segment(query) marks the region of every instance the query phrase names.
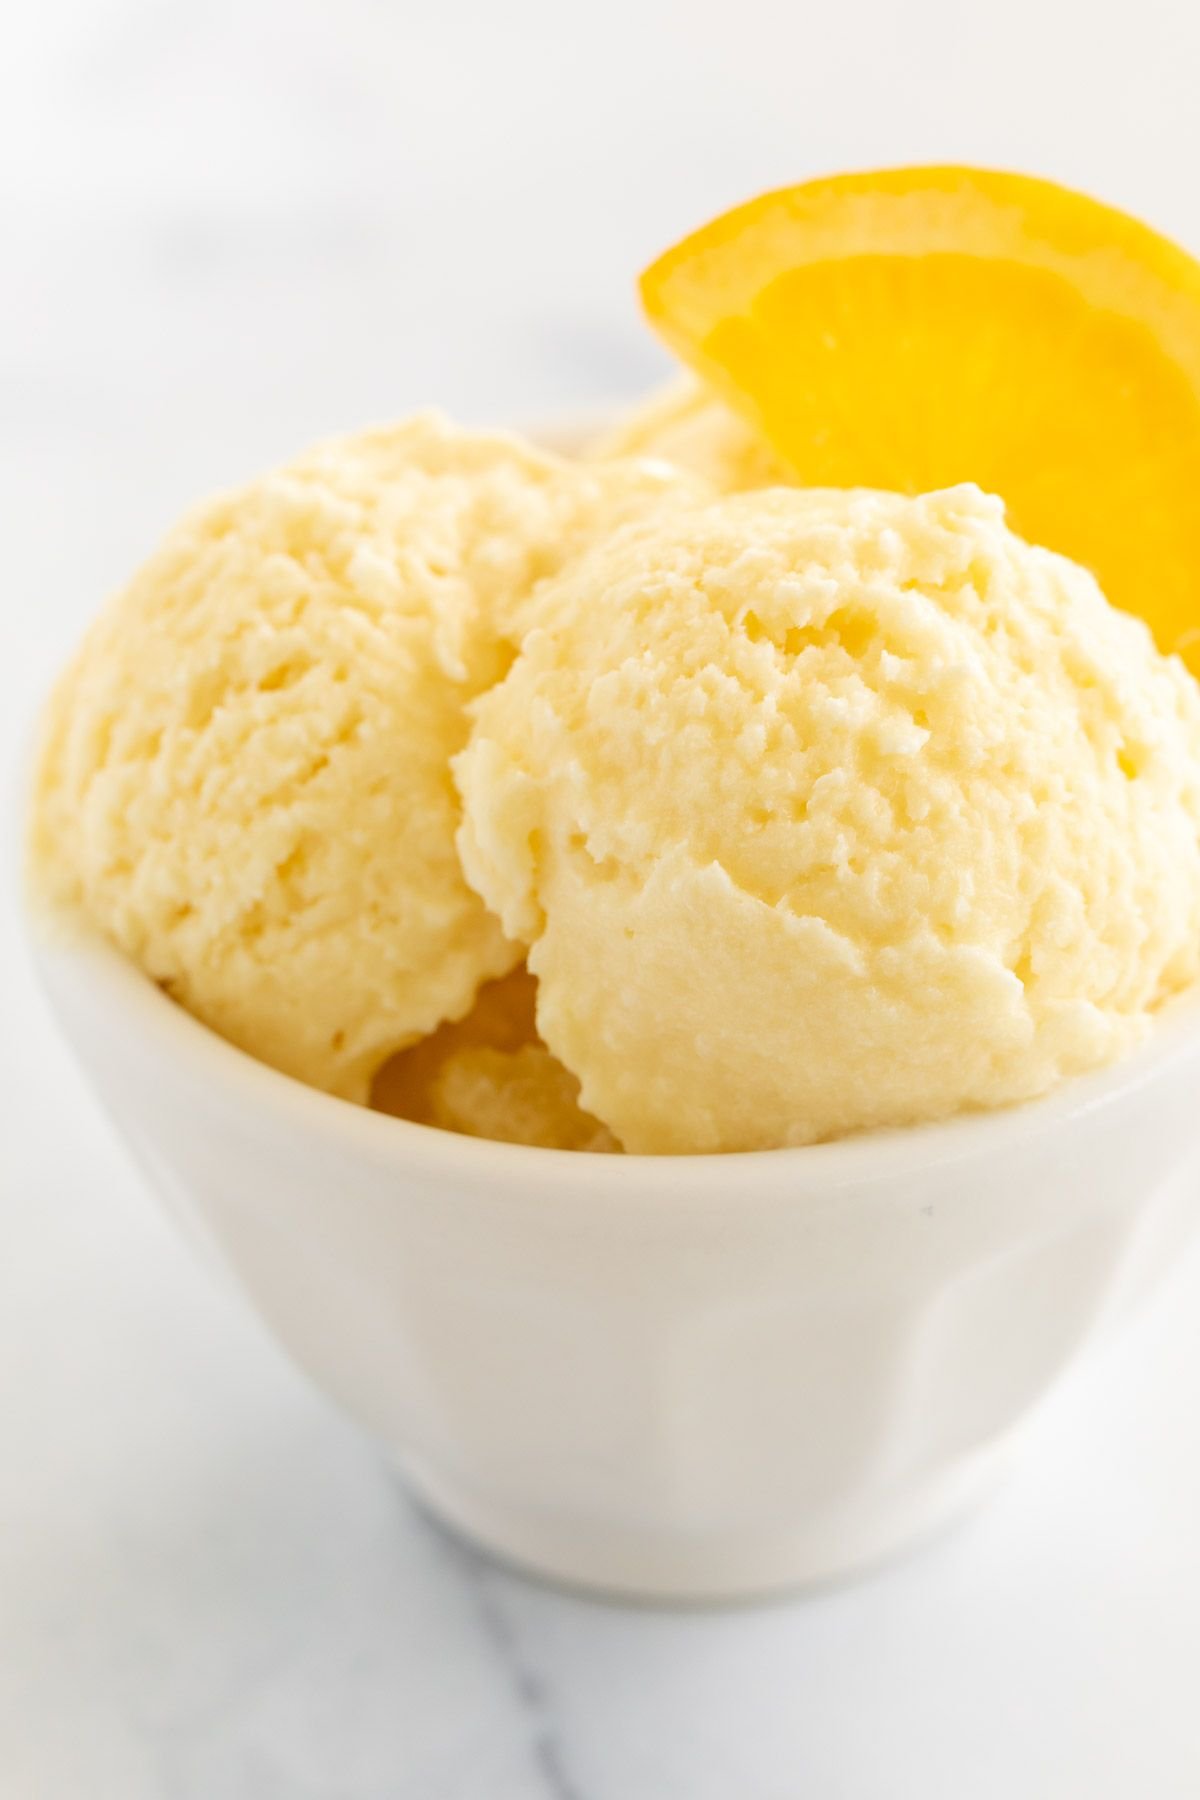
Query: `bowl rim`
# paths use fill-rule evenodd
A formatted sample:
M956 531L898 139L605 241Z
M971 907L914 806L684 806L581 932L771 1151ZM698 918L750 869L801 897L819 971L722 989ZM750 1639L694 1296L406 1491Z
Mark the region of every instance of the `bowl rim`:
M330 1147L445 1181L488 1177L532 1191L573 1189L619 1197L632 1188L727 1196L731 1188L785 1187L799 1194L875 1185L902 1175L980 1160L1088 1121L1131 1098L1176 1065L1200 1054L1200 982L1194 982L1161 1005L1144 1044L1102 1069L1066 1079L1046 1094L1030 1100L914 1125L874 1129L808 1145L732 1152L604 1155L470 1137L373 1110L315 1088L253 1057L195 1018L119 950L83 922L27 901L26 912L33 961L52 1008L73 1043L68 992L87 991L104 1009L228 1111L253 1114L288 1134L324 1140Z

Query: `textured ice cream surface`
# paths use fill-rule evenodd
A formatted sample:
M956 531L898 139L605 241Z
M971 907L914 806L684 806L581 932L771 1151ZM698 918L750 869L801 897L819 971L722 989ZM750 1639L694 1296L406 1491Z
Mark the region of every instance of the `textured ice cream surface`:
M523 966L501 979L483 986L470 1013L388 1060L372 1083L371 1104L378 1109L409 1120L468 1135L549 1148L613 1152L620 1148L607 1130L578 1106L579 1083L538 1040L535 1018L536 982Z
M431 1122L445 1129L478 1137L539 1147L589 1152L616 1153L620 1147L610 1132L579 1105L580 1082L543 1044L530 1044L506 1053L483 1046L462 1051L448 1060L439 1073L434 1090Z
M1028 1099L1135 1046L1162 1000L1195 978L1200 960L1200 691L1178 661L1160 656L1143 624L1112 609L1084 570L1011 534L1000 502L966 486L925 496L774 489L718 500L681 519L630 527L571 566L541 593L541 618L504 681L477 702L470 744L455 766L465 805L463 868L538 974L540 1035L582 1084L582 1102L633 1152L729 1151L790 1145Z
M790 482L793 478L760 435L716 394L691 377L682 378L659 390L623 414L589 447L592 458L651 457L662 459L711 483L719 492L730 493Z
M198 1017L259 1058L326 1090L363 1100L371 1072L389 1054L470 1008L478 986L521 956L464 880L453 843L460 813L448 761L466 739L465 703L504 673L514 616L535 585L588 539L687 486L638 464L572 465L505 434L467 432L431 415L320 445L296 462L191 511L99 619L49 703L37 775L32 835L33 878L52 901L79 910Z

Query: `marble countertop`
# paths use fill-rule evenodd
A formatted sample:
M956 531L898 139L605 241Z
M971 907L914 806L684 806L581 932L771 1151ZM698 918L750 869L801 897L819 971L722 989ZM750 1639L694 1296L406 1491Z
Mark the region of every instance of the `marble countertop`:
M542 1589L490 1564L419 1515L363 1440L313 1395L163 1221L80 1083L31 986L9 881L0 902L0 1194L0 1793L15 1800L1021 1800L1193 1800L1200 1788L1200 1255L1185 1264L1150 1313L1073 1375L1035 1422L1023 1460L991 1508L925 1552L857 1586L774 1607L718 1613L621 1610ZM434 399L474 418L535 417L638 390L663 367L635 318L631 275L671 235L756 188L830 165L952 157L1033 167L1100 191L1200 245L1194 88L1200 13L1162 0L1102 10L1054 0L965 9L958 0L858 1L820 13L759 1L618 0L590 12L536 0L415 5L50 0L7 18L0 78L0 489L4 527L0 728L6 843L17 767L36 696L88 614L185 501L320 434Z

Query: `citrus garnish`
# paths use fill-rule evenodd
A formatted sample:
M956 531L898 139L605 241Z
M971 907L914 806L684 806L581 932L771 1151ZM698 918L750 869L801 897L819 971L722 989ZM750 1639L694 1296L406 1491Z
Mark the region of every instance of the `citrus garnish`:
M663 255L642 277L643 302L655 327L678 354L753 422L801 483L829 486L868 486L917 493L970 480L1004 498L1015 531L1091 567L1110 601L1147 619L1162 649L1179 649L1200 670L1200 265L1170 241L1123 213L1044 180L960 167L930 167L840 176L772 192L721 216Z

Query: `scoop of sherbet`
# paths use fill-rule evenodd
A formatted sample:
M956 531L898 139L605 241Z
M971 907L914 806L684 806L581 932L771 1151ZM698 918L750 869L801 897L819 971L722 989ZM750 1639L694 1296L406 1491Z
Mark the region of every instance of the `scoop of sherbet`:
M252 1054L321 1088L363 1100L372 1070L392 1052L468 1009L480 983L505 971L521 956L463 879L453 842L460 815L448 761L466 739L465 703L502 673L511 652L502 634L534 584L589 538L675 491L662 473L630 463L585 468L544 454L508 435L466 432L433 415L322 444L292 464L192 511L99 619L49 703L37 777L32 835L34 877L51 899L80 911L203 1021Z
M719 492L730 493L790 482L795 480L757 432L712 391L692 377L685 377L655 392L618 419L588 447L592 458L651 457L662 459L711 483Z
M621 1149L610 1132L579 1105L580 1083L543 1044L529 1044L509 1053L483 1047L463 1051L447 1061L435 1081L430 1122L444 1129L483 1138L545 1148L612 1153Z
M550 1148L616 1152L619 1147L608 1131L578 1106L579 1083L538 1040L535 1019L536 980L521 966L507 976L482 986L470 1013L389 1059L375 1076L371 1091L371 1105L396 1116L468 1135Z
M631 527L546 586L541 616L505 681L478 702L470 744L455 766L466 808L460 841L466 873L513 936L531 946L541 1037L582 1082L582 1100L632 1152L733 1151L796 1144L1026 1099L1137 1044L1161 1000L1196 977L1200 963L1200 690L1178 661L1158 654L1144 625L1110 607L1086 571L1011 534L1000 503L967 486L923 496L776 489L719 500L678 521Z

